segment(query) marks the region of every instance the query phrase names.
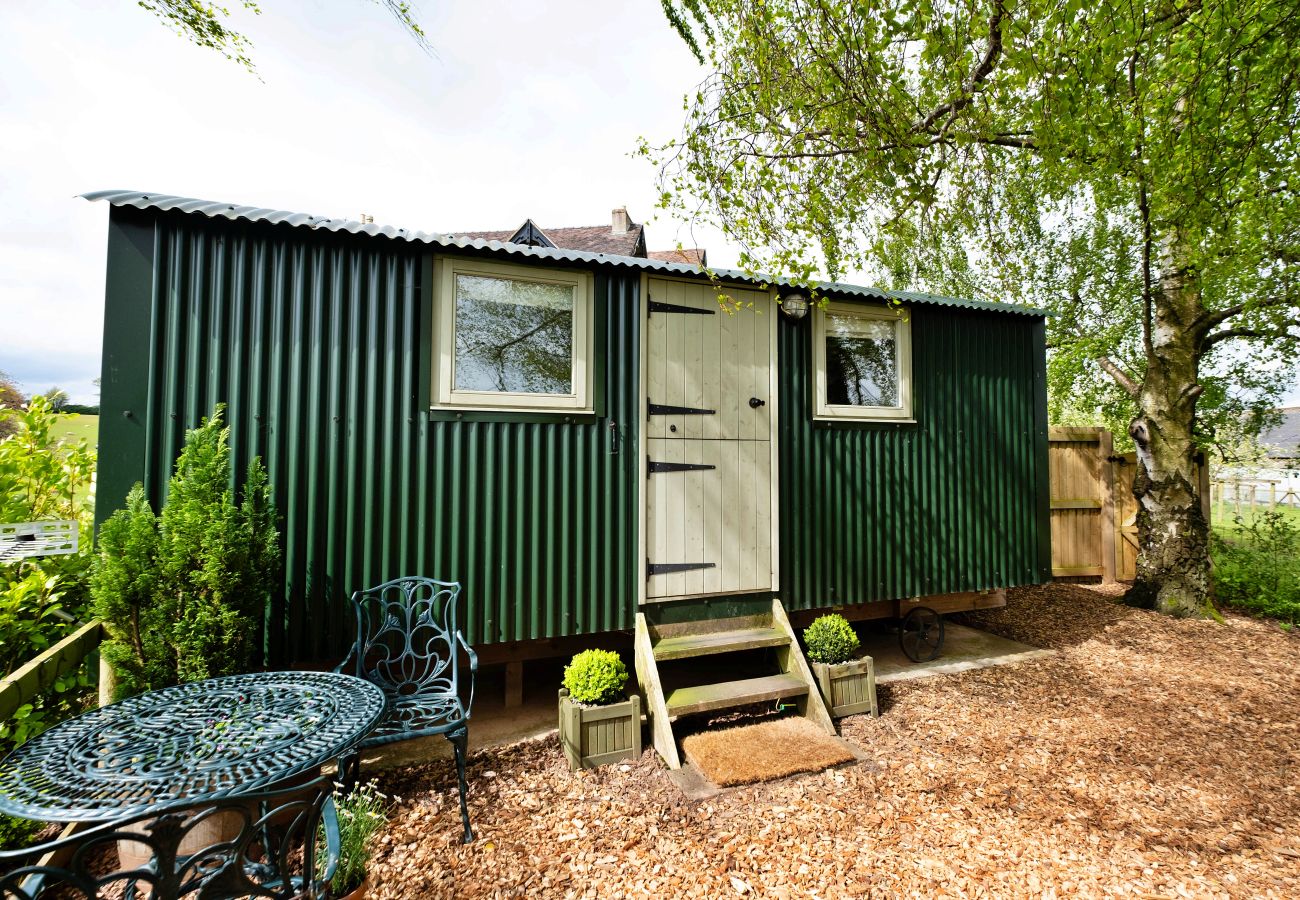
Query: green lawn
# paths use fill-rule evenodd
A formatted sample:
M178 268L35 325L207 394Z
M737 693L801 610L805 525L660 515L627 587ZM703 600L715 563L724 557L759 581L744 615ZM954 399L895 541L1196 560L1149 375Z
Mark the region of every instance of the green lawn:
M1212 510L1212 526L1226 533L1231 533L1240 529L1236 519L1236 508L1230 503L1225 503L1223 507L1223 513L1221 517L1217 504ZM1300 507L1279 504L1276 508L1279 513L1295 527L1300 528ZM1269 508L1263 504L1253 506L1243 503L1241 509L1241 517L1247 525L1255 517Z
M72 443L84 439L93 447L97 444L99 415L75 414L61 415L53 431L53 437Z
M86 414L62 414L52 429L52 437L73 444L84 439L93 448L97 447L99 416ZM89 496L90 484L81 487L77 493L77 499L83 501Z

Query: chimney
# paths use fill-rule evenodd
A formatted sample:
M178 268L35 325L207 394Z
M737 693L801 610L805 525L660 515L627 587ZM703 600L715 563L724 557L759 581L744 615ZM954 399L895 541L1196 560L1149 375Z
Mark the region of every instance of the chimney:
M611 230L613 234L626 234L629 230L631 222L625 206L612 210L612 226Z

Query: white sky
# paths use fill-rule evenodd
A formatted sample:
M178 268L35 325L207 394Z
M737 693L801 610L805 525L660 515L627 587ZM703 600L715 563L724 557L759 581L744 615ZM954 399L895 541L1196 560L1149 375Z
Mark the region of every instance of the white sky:
M663 18L658 0L576 0L541 3L415 0L414 6L438 56L424 55L382 8L365 0L264 0L261 17L236 11L234 24L252 39L261 81L212 51L197 48L169 32L131 0L2 0L0 9L0 365L31 393L62 385L78 402L94 402L100 355L107 207L74 198L81 192L111 188L133 189L352 218L364 212L383 223L430 231L510 229L529 216L545 227L604 223L615 206L627 205L635 221L650 219L655 196L650 164L629 156L641 134L657 142L676 135L683 119L682 97L705 75ZM716 266L736 262L718 233L651 221L649 248L704 245ZM1286 402L1300 404L1300 386Z
M251 39L262 82L219 55L184 42L129 0L2 0L0 21L0 366L32 393L58 383L81 402L93 402L99 365L108 207L74 198L77 193L106 188L135 189L351 218L365 212L384 223L431 231L512 228L529 216L545 227L608 223L611 208L626 205L636 222L650 218L655 197L652 167L629 156L641 134L658 141L677 134L682 122L682 97L704 74L666 22L656 0L565 2L416 2L417 14L437 53L424 55L383 9L364 0L264 0L262 16L236 15L235 24ZM716 265L735 263L715 232L694 235L670 222L649 223L650 249L700 242Z

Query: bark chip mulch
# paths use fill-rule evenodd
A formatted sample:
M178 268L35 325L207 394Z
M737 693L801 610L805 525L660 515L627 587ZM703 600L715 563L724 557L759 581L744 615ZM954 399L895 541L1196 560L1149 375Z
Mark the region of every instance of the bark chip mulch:
M470 759L471 813L478 841L461 846L453 766L443 761L385 774L385 787L402 797L372 868L372 897L820 897L1300 897L1300 638L1270 624L1230 615L1226 623L1175 620L1125 607L1099 589L1058 584L1012 591L1006 608L964 616L966 623L1059 653L1035 661L888 685L880 690L883 716L842 719L842 733L874 762L737 788L705 800L688 800L673 786L650 749L636 763L571 774L554 737L474 754Z
M797 773L816 772L853 760L854 756L841 741L802 717L786 717L756 724L702 731L685 738L681 742L684 755L714 785L728 786L767 781Z

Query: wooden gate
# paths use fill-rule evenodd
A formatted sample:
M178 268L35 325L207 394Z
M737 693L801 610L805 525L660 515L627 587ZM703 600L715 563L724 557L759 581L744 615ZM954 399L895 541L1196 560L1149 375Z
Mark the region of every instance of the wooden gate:
M1116 455L1113 451L1113 435L1101 427L1054 427L1049 430L1049 455L1052 550L1052 573L1054 577L1099 576L1105 582L1135 578L1138 543L1136 520L1138 508L1131 488L1136 472L1136 454ZM1202 507L1208 521L1210 510L1208 467L1203 461L1199 468L1199 485Z
M1052 576L1100 576L1106 583L1116 580L1115 478L1112 434L1105 429L1097 427L1054 427L1049 430L1049 454L1052 562Z

